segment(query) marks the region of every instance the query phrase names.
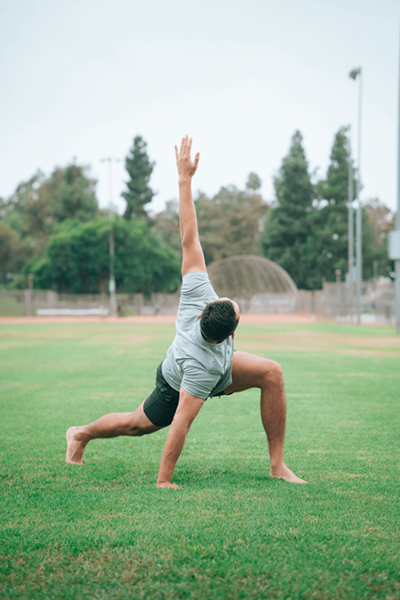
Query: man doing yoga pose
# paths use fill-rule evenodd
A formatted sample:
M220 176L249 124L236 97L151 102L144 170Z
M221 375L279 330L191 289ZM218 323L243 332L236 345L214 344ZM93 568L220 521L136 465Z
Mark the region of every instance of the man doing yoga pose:
M286 405L284 383L281 367L275 361L233 349L233 341L240 318L239 305L228 298L218 298L214 291L208 278L203 251L199 239L196 213L191 190L191 180L196 171L200 155L191 160L191 141L187 136L182 139L180 150L175 147L179 181L179 212L182 248L182 286L176 324L176 336L157 372L155 389L150 395L134 412L108 414L85 426L68 428L66 463L81 464L84 450L89 440L122 436L140 436L152 433L170 425L162 455L157 482L158 487L179 488L172 481L173 472L191 425L207 397L227 395L253 388L261 389L261 418L268 440L270 459L270 476L294 483L305 483L285 465L283 452L286 417Z

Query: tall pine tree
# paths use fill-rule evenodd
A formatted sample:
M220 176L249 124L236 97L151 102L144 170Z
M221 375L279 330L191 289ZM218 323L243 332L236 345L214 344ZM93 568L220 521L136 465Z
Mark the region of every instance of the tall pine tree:
M322 287L322 279L329 281L336 281L335 271L339 268L342 272L342 281L348 270L348 208L349 146L345 128L341 128L335 136L326 178L318 182L317 187L319 203L310 216L310 221L313 233L307 243L307 255L309 262L314 265L309 274L309 287L314 288ZM371 277L373 244L371 225L367 214L363 210L363 278ZM356 183L354 180L353 185L354 198L356 190Z
M148 185L155 163L150 161L147 152L147 144L141 136L135 136L133 145L125 161L125 166L130 178L127 183L128 190L122 193L122 197L125 199L127 204L124 215L125 219L146 218L147 214L144 206L150 202L155 194Z
M299 288L307 288L309 268L305 255L307 239L310 233L309 213L312 209L314 190L308 170L308 165L302 143L302 137L300 132L296 131L293 137L289 153L284 159L278 175L274 180L277 204L275 208L267 213L261 243L264 256L276 262L286 270Z

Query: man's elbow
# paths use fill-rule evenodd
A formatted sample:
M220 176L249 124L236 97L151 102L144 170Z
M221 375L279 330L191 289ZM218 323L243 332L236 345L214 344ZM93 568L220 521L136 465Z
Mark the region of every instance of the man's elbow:
M186 250L197 246L200 242L199 243L199 238L197 233L190 232L186 232L181 235L182 248Z
M194 420L194 417L184 417L177 415L176 414L174 418L172 424L175 429L180 431L185 435L187 435Z

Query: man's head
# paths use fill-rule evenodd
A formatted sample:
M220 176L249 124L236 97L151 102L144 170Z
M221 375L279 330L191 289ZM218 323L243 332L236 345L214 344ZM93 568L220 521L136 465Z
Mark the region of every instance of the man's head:
M223 341L233 334L238 324L240 316L240 310L237 303L227 298L221 298L208 304L201 315L200 326L203 337L210 342L219 343Z

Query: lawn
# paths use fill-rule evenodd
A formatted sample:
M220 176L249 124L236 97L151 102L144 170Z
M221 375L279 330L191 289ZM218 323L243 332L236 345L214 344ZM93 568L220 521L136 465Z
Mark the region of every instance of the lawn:
M389 327L358 327L321 323L310 325L243 325L237 332L236 347L278 360L284 369L288 402L286 462L295 473L310 482L305 486L269 479L267 446L259 415L258 390L207 401L192 427L173 479L184 487L179 490L156 489L155 483L166 430L141 438L124 438L91 441L84 454L84 466L65 465L65 430L71 425L84 424L108 412L133 410L152 389L156 367L163 358L175 331L172 325L114 324L34 325L0 325L0 359L1 485L0 598L19 599L238 599L400 599L399 476L400 337Z

